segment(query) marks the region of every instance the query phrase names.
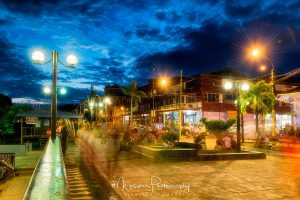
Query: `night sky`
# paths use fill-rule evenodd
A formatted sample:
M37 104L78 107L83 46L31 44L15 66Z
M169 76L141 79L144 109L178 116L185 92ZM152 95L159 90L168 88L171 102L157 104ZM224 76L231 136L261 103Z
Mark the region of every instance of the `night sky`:
M29 99L41 102L50 102L50 98L42 93L43 85L51 85L51 64L41 66L32 64L31 57L32 52L38 49L44 52L48 59L51 55L51 50L58 50L60 60L64 62L68 54L72 53L78 56L79 64L75 69L69 69L59 64L58 77L58 87L64 86L68 88L68 96L57 98L60 103L75 103L89 95L90 84L93 84L96 91L101 94L105 85L112 84L128 85L132 80L138 81L139 85L145 84L148 78L152 78L152 67L156 68L156 77L160 74L177 75L183 70L185 76L218 69L229 66L247 74L258 74L258 64L246 59L244 55L246 48L253 41L267 46L267 56L274 62L276 69L276 73L284 73L299 67L300 55L300 0L288 0L282 1L252 0L248 1L238 0L212 0L208 1L200 0L167 0L163 1L155 0L82 0L78 1L62 0L2 0L0 4L0 92L10 96L16 102L25 101Z

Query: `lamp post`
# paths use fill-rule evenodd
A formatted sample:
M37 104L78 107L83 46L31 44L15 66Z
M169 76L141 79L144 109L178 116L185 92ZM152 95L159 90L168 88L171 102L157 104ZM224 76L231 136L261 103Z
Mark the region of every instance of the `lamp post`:
M110 106L111 102L111 101L109 97L105 97L103 102L105 106L105 117L108 118L108 112L107 114L108 106L109 104Z
M256 47L257 48L253 48L250 53L251 56L256 59L263 57L264 60L272 67L271 72L271 79L270 84L272 87L272 92L275 97L275 68L273 63L268 56L264 56L263 53L264 53L260 48ZM272 136L276 136L276 113L275 108L276 104L275 103L272 107L272 113L271 111L272 121ZM266 68L266 66L262 65L260 68L260 69L265 70Z
M155 129L155 107L154 102L155 104L154 89L154 78L155 68L153 67L152 71L153 70L152 85L152 108L151 117L152 115L151 121L153 128L154 131Z
M228 90L235 89L236 94L237 98L236 108L237 112L237 118L236 116L237 124L237 131L236 129L237 135L237 151L239 152L241 149L241 138L240 127L241 123L240 122L241 108L240 91L240 90L245 91L249 90L249 84L247 83L241 83L240 81L236 81L235 88L233 88L233 85L231 81L226 81L224 85L225 90Z
M52 92L51 111L51 136L52 140L55 140L56 136L56 132L57 110L57 67L58 63L59 63L67 67L75 67L77 63L77 57L73 55L71 55L67 56L67 65L59 61L58 56L58 51L54 50L52 52L52 58L49 60L45 62L44 61L45 58L44 55L41 51L37 51L32 54L32 59L35 64L42 65L52 62Z

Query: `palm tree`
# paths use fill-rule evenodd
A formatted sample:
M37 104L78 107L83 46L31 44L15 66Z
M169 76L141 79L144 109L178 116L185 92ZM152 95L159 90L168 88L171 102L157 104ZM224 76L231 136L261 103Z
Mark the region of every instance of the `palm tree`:
M130 119L129 123L131 124L132 123L132 119L133 109L138 106L138 103L142 101L140 100L144 97L146 97L146 95L143 91L139 91L137 86L137 82L133 81L130 86L126 87L123 87L122 89L125 95L131 96L130 97Z
M255 121L256 129L256 136L257 138L259 133L258 122L258 116L260 112L262 115L262 119L265 115L265 114L269 112L272 107L275 103L275 98L274 94L272 90L272 86L267 83L264 81L259 81L252 86L244 96L244 103L248 102L252 105L251 106L254 111L256 117Z

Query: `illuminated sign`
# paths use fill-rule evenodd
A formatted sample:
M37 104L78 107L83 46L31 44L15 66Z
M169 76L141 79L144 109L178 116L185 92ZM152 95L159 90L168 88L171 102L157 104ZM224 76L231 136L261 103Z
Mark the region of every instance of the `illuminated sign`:
M34 117L26 117L26 123L29 124L37 124L38 122L38 118Z

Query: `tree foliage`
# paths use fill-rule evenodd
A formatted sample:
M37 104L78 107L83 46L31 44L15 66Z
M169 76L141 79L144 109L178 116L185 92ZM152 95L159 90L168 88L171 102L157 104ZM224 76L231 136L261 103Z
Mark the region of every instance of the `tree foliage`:
M122 90L124 94L130 96L130 124L132 121L132 116L133 110L137 108L138 107L138 103L142 101L140 100L144 97L146 97L146 94L142 91L138 90L137 82L133 81L130 86L126 87L123 87Z
M220 134L234 126L236 124L236 120L234 119L229 119L225 121L223 120L207 120L206 118L202 118L201 122L205 125L205 127L209 132L217 135Z
M17 119L16 115L23 112L32 110L32 108L30 107L25 106L21 105L14 105L16 106L11 106L7 108L0 119L0 135L10 135L14 134L14 124L16 123Z
M241 103L242 112L245 108L247 102L249 102L252 109L253 109L256 116L256 133L258 133L259 132L258 127L258 115L260 112L263 116L269 112L276 101L272 88L272 86L264 81L259 81L252 85L252 87L246 92L242 94L242 97L243 101Z

